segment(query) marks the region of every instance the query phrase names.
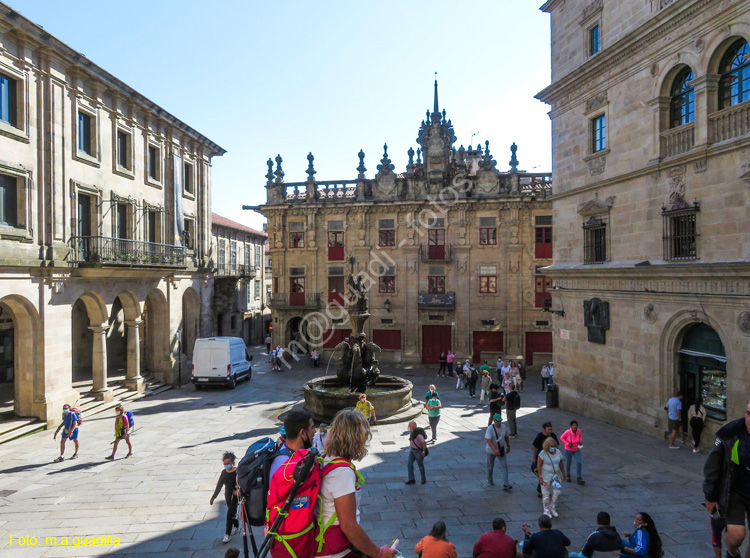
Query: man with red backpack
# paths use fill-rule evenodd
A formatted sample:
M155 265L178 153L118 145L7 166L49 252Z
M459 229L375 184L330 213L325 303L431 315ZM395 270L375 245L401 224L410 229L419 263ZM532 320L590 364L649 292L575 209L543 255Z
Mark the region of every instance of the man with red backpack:
M75 451L73 455L70 459L77 459L79 449L78 432L78 428L82 421L81 416L73 410L69 404L63 404L63 423L58 427L53 436L54 440L62 427L63 431L60 446L60 456L53 461L60 462L64 461L65 446L67 439L74 441Z

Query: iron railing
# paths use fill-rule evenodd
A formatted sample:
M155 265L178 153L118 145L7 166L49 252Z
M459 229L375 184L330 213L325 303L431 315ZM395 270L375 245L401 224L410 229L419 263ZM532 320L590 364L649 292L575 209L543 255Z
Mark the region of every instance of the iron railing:
M215 275L219 277L253 277L256 273L256 267L242 264L237 264L233 265L229 264L220 264L216 266Z
M452 244L438 245L421 244L420 249L421 261L448 262L452 261Z
M455 308L456 300L455 292L436 293L418 292L418 308Z
M146 266L161 267L186 267L185 247L179 246L100 236L75 236L70 238L71 251L68 259L69 263L77 264Z
M318 309L322 307L322 298L321 293L311 293L272 293L269 302L269 306L274 309L307 308Z

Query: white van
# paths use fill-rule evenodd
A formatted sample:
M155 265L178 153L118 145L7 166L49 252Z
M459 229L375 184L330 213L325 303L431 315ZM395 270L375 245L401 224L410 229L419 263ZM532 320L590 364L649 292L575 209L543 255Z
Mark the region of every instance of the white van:
M250 380L252 372L251 364L252 354L248 359L244 341L237 337L215 337L197 339L194 346L191 381L198 390L204 385L219 384L234 389L238 381L245 379Z

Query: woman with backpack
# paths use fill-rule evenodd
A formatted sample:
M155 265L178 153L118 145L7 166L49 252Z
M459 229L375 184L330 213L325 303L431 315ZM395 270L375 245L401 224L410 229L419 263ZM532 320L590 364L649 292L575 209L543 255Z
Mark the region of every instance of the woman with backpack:
M374 558L393 558L397 551L386 545L378 547L361 527L359 521L363 479L352 462L362 460L367 454L366 444L372 437L369 424L362 414L350 409L344 409L336 415L329 429L323 470L324 474L319 494L322 503L320 525L329 527L319 534L321 547L315 555L319 558L357 558L363 555ZM339 466L326 472L327 466L339 465ZM342 462L347 466L340 466Z
M699 453L700 440L706 417L706 411L702 404L702 398L698 397L688 411L688 420L693 436L693 453Z
M128 453L125 458L128 458L132 456L132 444L130 440L130 420L121 403L115 407L116 418L115 421L115 440L111 455L105 458L106 460L110 461L114 460L118 445L121 440L125 440L128 447Z
M442 521L438 521L433 526L430 534L420 540L415 547L415 552L422 558L457 558L457 553L455 545L447 540L447 525Z
M214 492L210 500L212 506L223 485L225 500L227 505L226 528L222 542L227 543L238 528L238 521L236 517L238 502L237 477L235 464L236 460L236 456L230 452L225 452L222 458L224 469L222 470Z

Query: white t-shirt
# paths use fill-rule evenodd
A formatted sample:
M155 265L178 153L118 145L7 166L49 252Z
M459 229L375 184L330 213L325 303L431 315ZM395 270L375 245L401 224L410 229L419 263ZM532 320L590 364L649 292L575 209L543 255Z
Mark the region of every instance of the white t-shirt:
M505 442L504 440L509 434L508 429L504 423L501 423L500 427L495 427L493 423L486 429L485 440L494 440L498 449L504 446ZM490 445L485 443L485 451L489 454L495 454ZM496 438L495 429L498 433Z
M503 376L506 372L510 372L511 368L509 364L505 364L501 369L501 371L503 374Z
M325 441L327 437L327 431L325 434L321 432L315 432L313 439L313 446L321 453L323 454Z
M560 465L562 458L562 454L559 449L555 449L554 454L550 449L550 452L541 451L539 455L543 462L541 475L545 482L551 482L554 475L556 474L561 475Z
M335 505L334 500L355 492L356 502L356 519L359 524L360 520L360 509L361 491L356 486L356 474L350 467L342 466L331 471L323 477L320 492L320 496L322 500L322 522L324 525L328 522L335 512ZM348 549L340 553L318 558L342 558L352 551ZM333 524L339 525L338 517ZM330 458L325 461L332 460L336 458Z

